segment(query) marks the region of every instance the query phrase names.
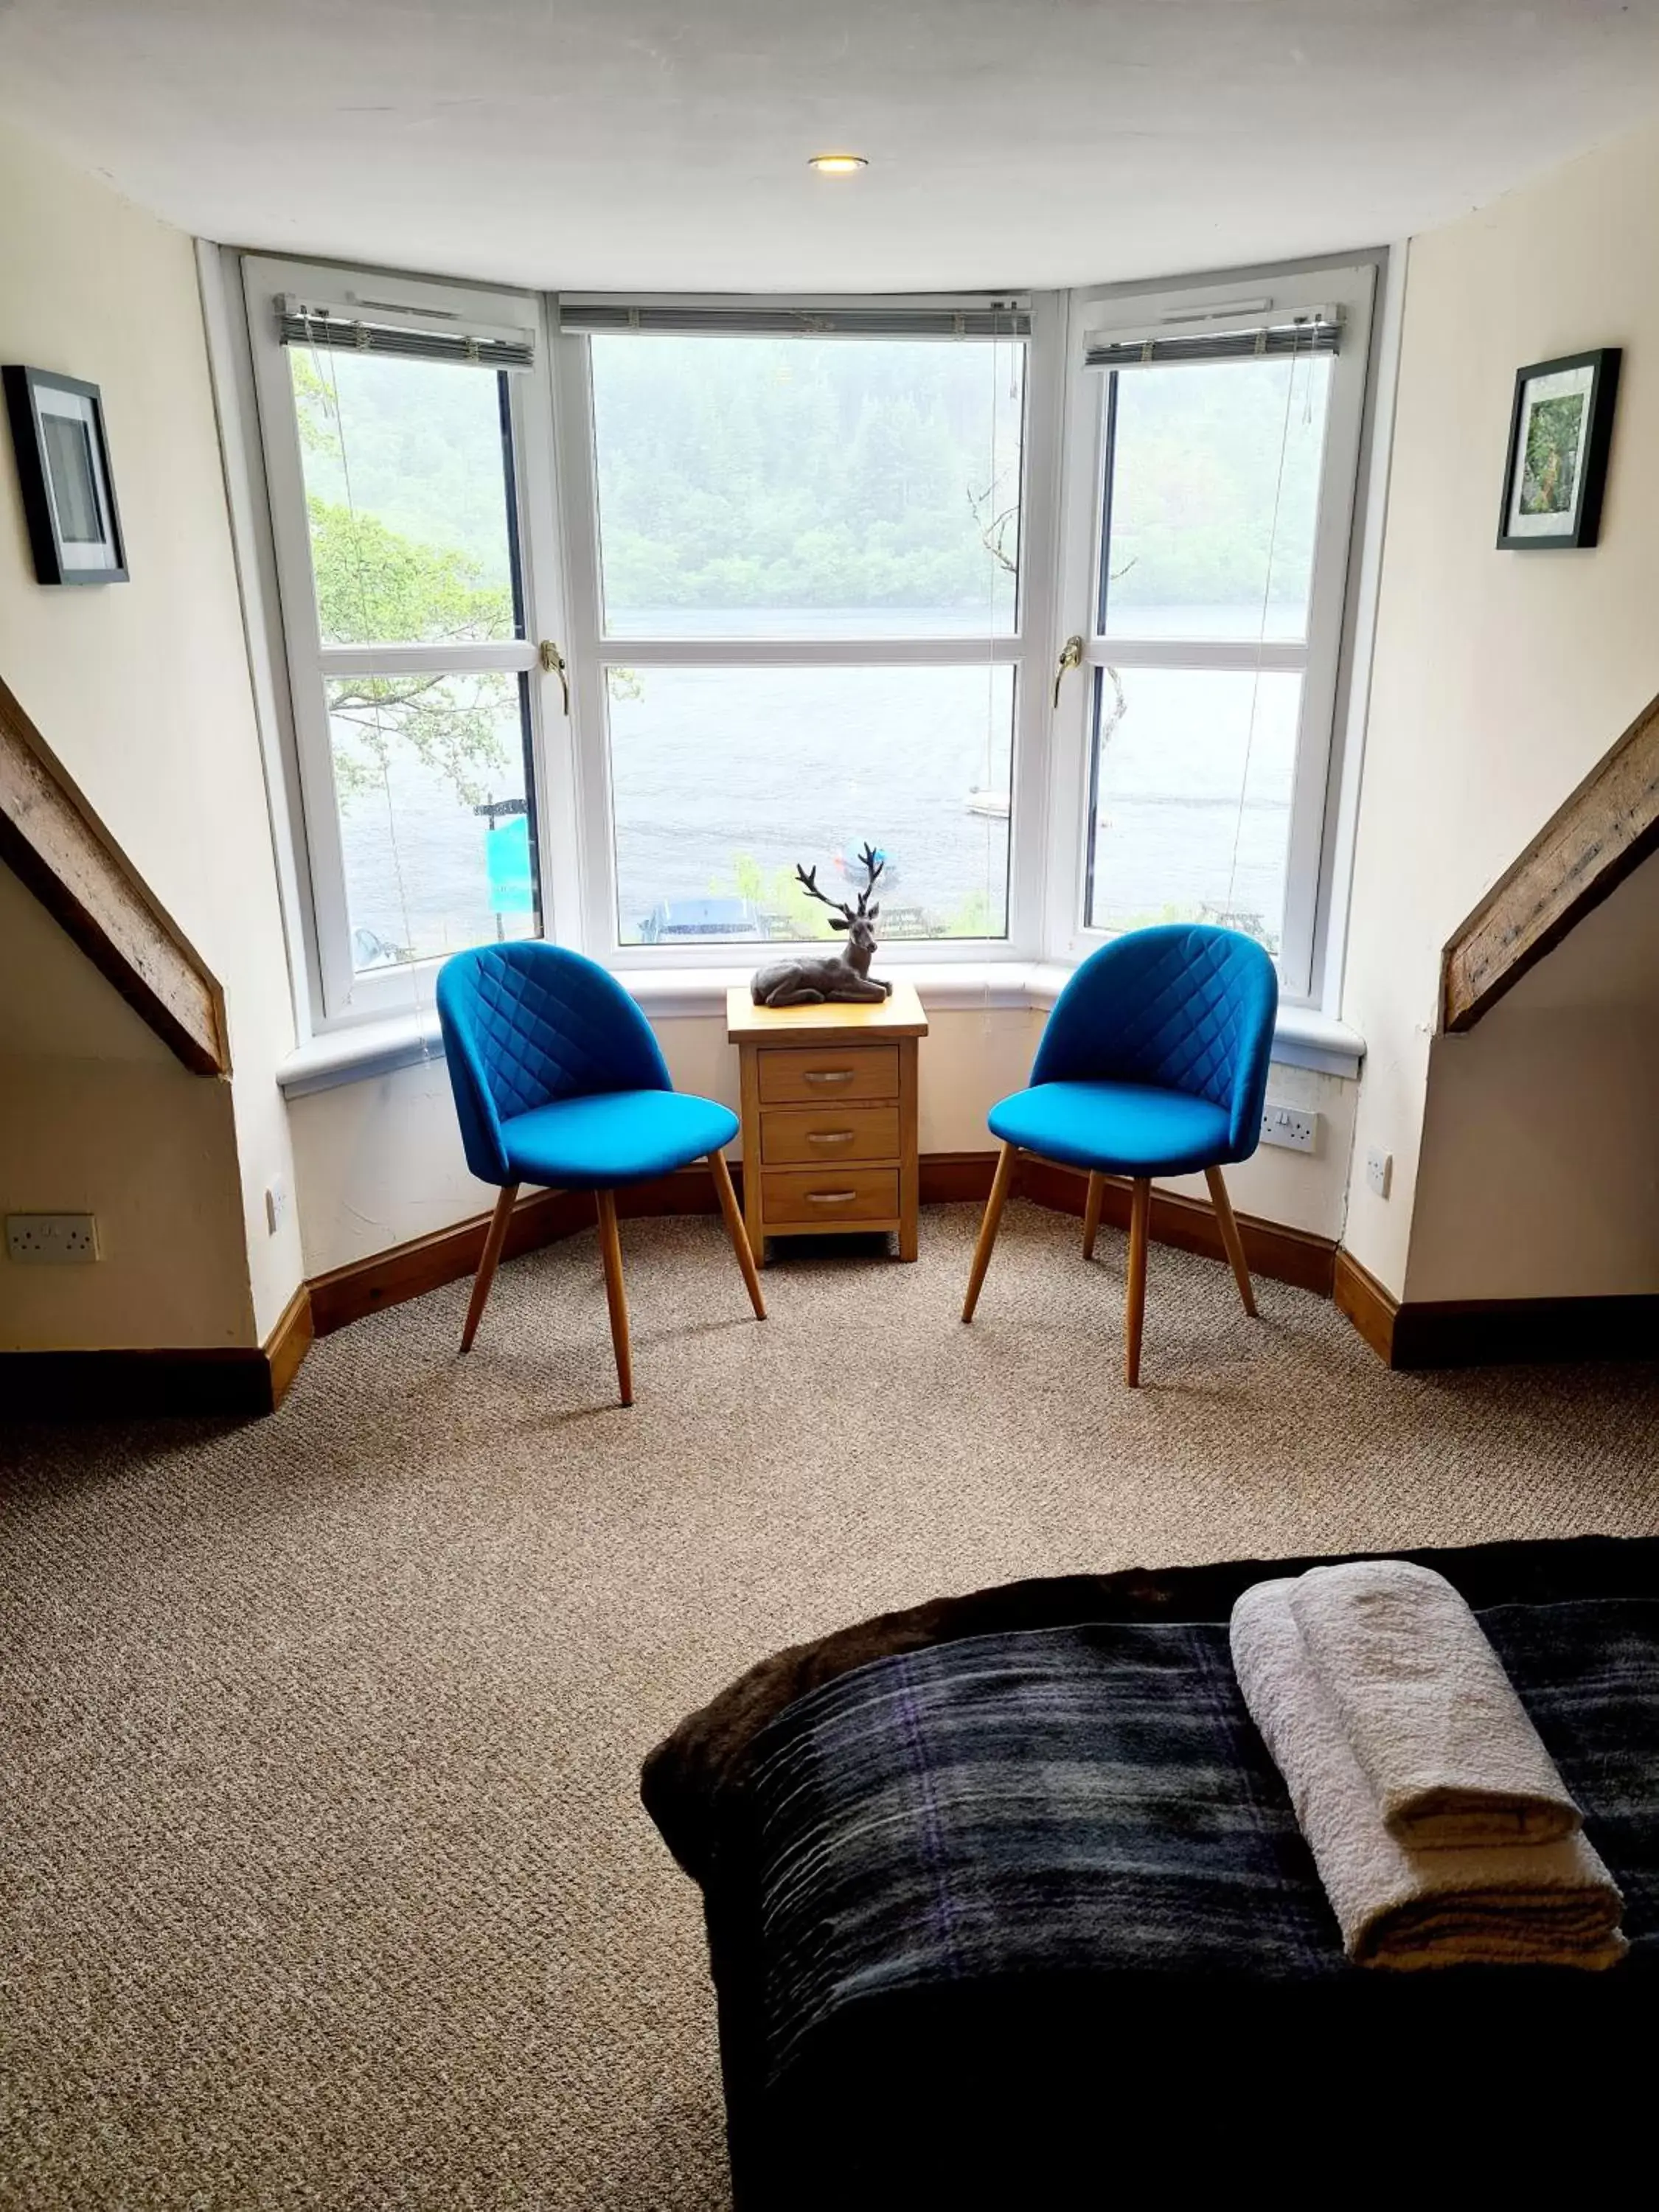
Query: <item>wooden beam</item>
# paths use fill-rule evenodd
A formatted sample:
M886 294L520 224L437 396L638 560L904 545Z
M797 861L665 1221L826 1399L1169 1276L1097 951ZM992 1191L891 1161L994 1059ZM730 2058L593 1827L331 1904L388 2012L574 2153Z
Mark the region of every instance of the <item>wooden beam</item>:
M220 1077L231 1072L220 985L155 899L52 753L11 691L0 681L0 857L180 1061L195 1073Z
M1659 848L1659 702L1651 702L1491 891L1446 948L1442 959L1441 1025L1447 1031L1466 1031L1644 860Z

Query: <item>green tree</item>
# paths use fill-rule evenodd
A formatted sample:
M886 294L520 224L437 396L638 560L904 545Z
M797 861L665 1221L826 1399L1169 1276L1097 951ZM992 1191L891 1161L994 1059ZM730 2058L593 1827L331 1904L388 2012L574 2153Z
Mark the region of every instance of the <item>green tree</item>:
M477 560L459 550L422 543L390 528L379 516L313 492L307 501L320 637L325 644L476 642L514 635L514 615L510 592L486 578ZM337 787L344 803L385 786L398 749L447 776L463 804L475 805L508 763L500 729L514 710L514 678L502 672L418 672L399 676L339 678L328 685ZM301 447L349 487L339 409L333 392L306 355L295 349L290 356Z
M792 867L783 866L769 871L754 855L745 853L733 855L730 880L716 878L710 884L711 895L736 896L750 901L761 914L787 916L791 941L805 942L833 937L826 908L804 891Z

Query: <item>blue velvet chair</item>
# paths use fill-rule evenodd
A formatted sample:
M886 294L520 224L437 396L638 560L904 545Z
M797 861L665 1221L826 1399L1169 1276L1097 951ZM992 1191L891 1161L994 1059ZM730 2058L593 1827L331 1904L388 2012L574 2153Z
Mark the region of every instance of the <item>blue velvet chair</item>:
M1003 1146L972 1267L962 1319L972 1321L1017 1159L1023 1152L1088 1171L1083 1255L1092 1258L1108 1174L1129 1177L1132 1194L1125 1332L1127 1383L1139 1384L1152 1178L1204 1170L1226 1252L1248 1314L1256 1310L1247 1262L1221 1170L1254 1153L1260 1136L1277 1000L1277 975L1263 948L1240 933L1209 926L1170 925L1127 933L1081 963L1057 1000L1042 1038L1028 1088L998 1103L988 1124Z
M500 1188L461 1339L463 1354L471 1347L502 1250L520 1185L594 1191L621 1401L632 1403L631 1358L614 1193L618 1187L662 1175L706 1157L755 1314L765 1318L760 1285L722 1150L738 1134L738 1117L723 1104L675 1091L656 1039L639 1007L614 976L589 959L543 941L522 940L468 951L447 962L437 978L437 1006L467 1164L475 1176Z

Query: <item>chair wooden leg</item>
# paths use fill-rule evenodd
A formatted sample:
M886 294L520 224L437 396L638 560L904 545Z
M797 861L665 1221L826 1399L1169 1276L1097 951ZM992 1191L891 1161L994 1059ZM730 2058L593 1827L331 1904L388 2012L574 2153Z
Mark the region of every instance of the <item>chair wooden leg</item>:
M1103 1174L1092 1172L1089 1175L1084 1220L1083 1255L1085 1261L1092 1260L1103 1206L1105 1185Z
M1013 1145L1005 1145L997 1165L973 1260L962 1317L964 1324L972 1321L998 1230L1018 1152Z
M766 1311L754 1258L724 1154L717 1150L707 1156L725 1221L757 1318L766 1319Z
M1258 1314L1246 1256L1221 1170L1218 1167L1210 1167L1204 1170L1224 1244L1246 1313L1255 1318Z
M614 1193L609 1190L597 1191L599 1238L621 1402L624 1407L633 1404L633 1393L628 1312L623 1274L621 1251Z
M476 1337L501 1257L520 1185L514 1184L501 1187L487 1233L485 1243L473 1286L459 1348L462 1354L469 1352Z
M1132 1388L1139 1386L1146 1275L1151 1186L1149 1179L1142 1177L1133 1182L1125 1325L1125 1370L1127 1384Z

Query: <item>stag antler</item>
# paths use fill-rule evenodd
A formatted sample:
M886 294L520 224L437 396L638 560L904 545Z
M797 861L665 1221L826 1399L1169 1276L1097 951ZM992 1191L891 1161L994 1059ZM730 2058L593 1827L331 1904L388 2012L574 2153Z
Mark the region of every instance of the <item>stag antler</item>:
M885 859L878 857L873 848L866 840L859 855L860 863L866 869L868 879L866 888L859 896L858 913L861 915L867 912L869 897L874 890L877 880L885 866Z
M851 910L842 903L834 901L818 888L816 881L817 871L816 866L810 871L797 864L796 873L799 883L809 896L842 913L850 915Z
M843 918L832 922L832 927L842 928L849 927L855 915L853 908L845 903L834 901L818 888L816 880L817 870L815 866L810 872L797 863L796 874L799 882L808 896L831 908L833 914Z

